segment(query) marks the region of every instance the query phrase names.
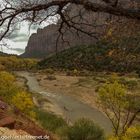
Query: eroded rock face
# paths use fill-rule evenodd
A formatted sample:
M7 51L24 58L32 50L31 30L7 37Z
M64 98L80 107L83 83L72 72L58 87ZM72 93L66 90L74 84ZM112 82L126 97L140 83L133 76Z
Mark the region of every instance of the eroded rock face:
M73 29L72 28L68 29L65 25L65 27L63 31L64 32L63 39L60 36L58 43L57 40L58 38L59 32L58 32L60 25L61 20L57 24L53 24L46 27L42 29L38 29L37 32L37 33L32 34L30 38L29 39L25 52L22 56L25 57L46 57L51 54L55 53L56 51L58 52L68 48L71 47L82 45L88 45L93 44L97 41L96 38L100 38L104 32L106 27L106 23L110 18L111 17L109 14L103 13L96 13L85 11L82 6L76 6L72 5L68 7L66 12L69 16L70 17L72 18L77 15L76 14L80 12L84 21L85 25L81 24L82 25L77 25L78 28L85 31L89 32L93 32L94 37L91 37L83 33L79 32L78 33ZM79 17L72 20L75 22L79 22L79 23L83 22ZM123 4L130 0L121 0L121 3L118 4ZM94 27L88 26L84 26L87 24L92 24L93 26ZM102 1L98 0L96 1L100 2ZM56 41L57 43L57 45L56 46Z
M46 27L42 29L38 29L37 32L37 33L32 34L29 39L25 52L22 56L27 57L45 57L51 54L56 52L56 49L58 52L71 47L73 47L79 45L88 45L92 44L96 42L96 39L93 37L91 37L80 32L75 32L75 30L71 28L72 29L68 29L65 25L64 31L63 29L64 34L63 39L60 37L58 42L56 46L56 44L58 37L59 33L58 30L60 27L60 22L61 22L60 20L57 24L53 24ZM80 10L82 11L83 17L85 22L83 23L87 24L92 23L93 27L94 26L92 29L93 32L101 30L101 28L97 27L94 25L103 25L109 16L110 15L100 13L96 13L95 14L88 12L86 14L84 10L81 10L83 8L80 6L76 6L73 8L71 8L71 6L67 9L68 14L69 12L70 17L72 17L76 15L77 12L78 14ZM86 30L87 32L91 32L91 28L91 27L83 25L77 26L77 27L82 30ZM82 22L79 18L75 18L74 21ZM97 37L97 33L96 35L92 34Z

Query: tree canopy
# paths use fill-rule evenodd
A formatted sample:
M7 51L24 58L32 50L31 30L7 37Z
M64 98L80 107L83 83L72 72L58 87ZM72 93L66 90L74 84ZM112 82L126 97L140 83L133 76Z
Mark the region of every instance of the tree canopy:
M136 103L139 103L139 101L136 102L134 96L129 98L130 95L126 92L128 92L126 87L118 81L116 77L113 77L110 82L108 82L102 86L99 90L99 93L98 102L100 106L106 115L110 120L112 124L114 131L115 136L117 136L124 135L127 131L132 125L136 119L136 118L140 111L140 109L138 106L136 110L137 111L132 111Z

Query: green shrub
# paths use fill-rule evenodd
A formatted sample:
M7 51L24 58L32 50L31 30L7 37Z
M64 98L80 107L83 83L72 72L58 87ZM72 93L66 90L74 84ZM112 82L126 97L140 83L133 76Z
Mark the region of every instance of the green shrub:
M133 88L137 87L138 84L136 80L127 80L124 78L120 78L119 81L120 83L128 87L128 89L135 89Z
M44 72L47 74L54 74L54 70L50 68L47 69L46 68Z
M44 128L50 131L54 132L58 129L62 127L67 126L66 122L60 117L57 116L51 113L36 109L37 119Z
M77 121L76 121L73 126L70 127L66 129L65 127L64 131L65 129L65 139L70 140L104 140L104 135L103 130L96 125L95 126L94 122L87 119L81 119Z

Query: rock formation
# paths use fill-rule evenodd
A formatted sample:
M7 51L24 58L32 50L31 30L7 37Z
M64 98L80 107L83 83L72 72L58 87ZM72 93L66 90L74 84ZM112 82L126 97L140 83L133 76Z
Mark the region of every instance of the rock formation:
M77 34L73 29L69 29L65 28L63 31L65 32L63 38L64 38L64 42L60 36L57 46L56 44L59 33L58 30L60 26L60 20L57 24L53 24L46 27L42 29L38 29L37 32L37 33L32 34L29 39L25 52L22 56L25 57L43 57L56 52L56 47L58 52L68 48L71 47L73 47L79 45L87 45L95 43L96 39L93 37L91 37L80 32ZM84 16L82 17L86 19L84 20L86 24L89 23L93 23L94 26L95 24L96 26L97 22L101 24L100 25L109 17L104 15L106 14L97 13L94 15L91 13L86 13L83 11ZM76 14L74 13L79 13L82 7L76 6L78 7L71 8L71 5L67 10L71 18L72 17ZM79 29L85 30L85 28L90 31L89 27L83 27L82 25L78 27L81 28ZM95 27L96 28L92 31L94 32L96 31L98 27L97 28ZM94 22L93 18L97 19L96 20L94 23L93 20ZM74 19L77 21L80 19ZM98 20L100 20L101 18L102 22Z
M77 25L77 27L83 30L85 30L89 32L95 32L97 33L93 36L96 36L94 37L91 37L83 33L79 32L78 33L71 28L72 29L68 29L66 26L63 30L64 34L63 39L60 37L58 42L56 46L56 44L59 33L58 30L60 26L60 22L59 20L57 24L53 24L46 27L42 29L38 29L37 32L37 33L32 34L31 37L30 37L24 54L21 55L24 57L46 57L51 54L55 53L56 51L58 52L68 48L71 47L82 45L88 45L93 44L97 41L96 40L95 37L98 37L101 36L104 31L106 22L109 18L110 20L111 15L104 13L96 13L86 11L80 6L75 6L71 5L67 8L66 12L71 18L75 16L76 16L77 13L81 13L82 17L80 20L79 17L74 19L74 21L81 23L82 22L86 24L92 24L94 27L86 26L82 24L81 25ZM120 0L123 2L129 1L127 0ZM84 19L84 22L81 20ZM96 0L99 1L101 0ZM117 17L112 17L115 18Z
M14 129L12 130L8 128L4 127L0 127L0 138L4 140L4 139L8 140L12 140L10 139L15 140L19 140L17 139L26 140L32 140L30 139L34 140L36 139L32 137L34 136L32 136L26 132L22 130L16 130Z

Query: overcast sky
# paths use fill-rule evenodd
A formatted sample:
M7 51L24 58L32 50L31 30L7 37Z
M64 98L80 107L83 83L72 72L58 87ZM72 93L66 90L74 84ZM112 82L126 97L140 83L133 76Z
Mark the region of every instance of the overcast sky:
M43 27L53 23L58 19L55 17L50 17L47 21L42 23L43 24L39 26L35 25L32 25L29 31L29 23L24 21L23 23L19 23L21 24L16 26L18 26L16 30L16 31L13 32L9 39L5 40L3 40L8 46L9 47L1 46L0 47L0 51L11 54L19 54L17 55L24 53L25 48L27 45L28 40L31 34L37 32L38 27L39 28L43 28ZM2 5L2 0L0 0L0 9ZM3 42L0 42L0 46L2 43Z
M41 27L35 25L33 25L30 29L29 31L29 26L27 22L23 22L17 29L17 30L13 32L9 39L4 40L4 44L5 42L8 46L9 47L2 46L4 47L0 47L0 51L7 53L14 54L18 54L18 55L23 53L25 49L25 48L27 45L28 40L31 34L36 32L38 28L42 28L42 27L47 26L47 24L43 26L39 26Z
M8 44L8 47L4 47L6 46L0 48L0 52L1 51L12 54L18 54L18 55L23 53L27 44L29 38L32 33L36 32L36 31L38 27L35 27L35 26L30 29L30 32L29 29L28 23L24 23L26 22L22 23L18 29L14 32L13 33L10 37L9 39L5 40L4 39L4 43Z
M13 32L9 39L3 41L7 44L8 44L8 47L2 46L4 47L0 47L0 51L11 54L16 54L20 55L20 54L24 53L25 49L26 45L27 47L28 40L30 36L32 33L36 33L38 28L42 28L49 25L50 24L54 23L54 20L56 20L55 16L54 19L48 19L48 21L47 21L41 25L40 26L34 25L33 24L29 30L29 24L26 22L21 23L19 27L18 27L16 31Z

